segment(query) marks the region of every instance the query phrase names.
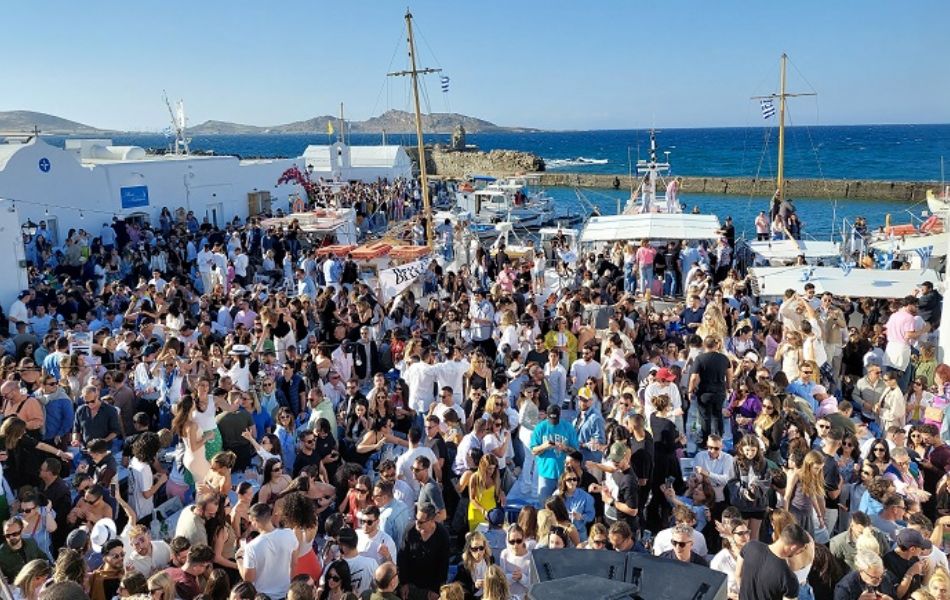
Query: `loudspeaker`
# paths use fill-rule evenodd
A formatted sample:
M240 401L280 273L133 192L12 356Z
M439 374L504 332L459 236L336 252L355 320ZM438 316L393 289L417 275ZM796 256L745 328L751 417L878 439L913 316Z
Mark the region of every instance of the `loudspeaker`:
M626 581L638 587L635 598L646 600L727 600L727 578L725 574L702 566L638 553L627 553L626 558Z
M527 595L527 600L576 600L583 598L594 600L632 600L637 590L636 586L622 581L613 581L599 577L587 575L574 575L566 578L536 584L532 586Z
M625 567L626 557L624 553L602 550L570 549L537 549L532 551L532 568L534 572L533 581L544 582L555 580L560 580L577 575L585 575L597 577L609 580L628 581L625 577Z

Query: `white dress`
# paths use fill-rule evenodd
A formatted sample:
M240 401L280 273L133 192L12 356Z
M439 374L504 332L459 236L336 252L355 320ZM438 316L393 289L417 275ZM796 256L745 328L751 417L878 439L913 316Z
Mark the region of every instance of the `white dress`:
M186 435L183 440L185 450L183 460L183 465L191 474L196 483L204 481L207 474L210 469L210 464L205 454L205 449L203 444L196 448L192 447L190 438Z

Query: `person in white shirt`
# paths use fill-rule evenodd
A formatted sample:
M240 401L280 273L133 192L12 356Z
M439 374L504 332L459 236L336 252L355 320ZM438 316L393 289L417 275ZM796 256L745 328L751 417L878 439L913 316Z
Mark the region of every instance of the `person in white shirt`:
M587 346L582 351L582 357L574 361L570 369L570 373L572 389L575 394L581 387L583 387L588 379L592 378L600 382L602 377L601 366L597 361L593 359L593 347Z
M672 536L676 525L686 524L692 529L694 542L692 551L704 558L707 556L708 552L706 542L704 536L694 528L696 524L696 518L691 508L685 505L679 504L673 508L673 516L675 523L674 527L667 528L657 533L654 539L653 552L656 557L673 549Z
M11 336L17 336L17 323L23 323L29 325L29 311L26 305L32 298L32 294L28 289L21 292L13 303L8 311L7 316L9 323L9 332Z
M435 358L430 349L424 349L421 360L415 357L411 358L411 363L405 370L403 377L409 387L409 408L421 414L427 414L430 406L435 400L432 393L441 371L441 365L435 364Z
M429 447L425 446L422 439L423 435L422 430L416 426L412 426L409 431L407 436L409 444L409 450L400 454L396 461L397 477L401 480L407 482L413 493L411 501L406 504L414 505L418 497L420 484L415 478L412 471L415 460L420 456L424 456L428 458L431 464L435 464L437 460L435 454ZM435 477L430 468L430 476Z
M394 562L397 555L396 544L388 534L384 532L380 526L380 511L375 505L369 505L360 511L358 515L360 528L356 530L358 537L357 551L362 556L372 559L378 563L389 562Z
M128 531L129 543L127 547L131 546L131 550L128 555L125 563L127 570L131 568L147 577L170 566L172 553L170 546L163 540L152 540L149 528L144 525L133 525Z
M548 352L549 361L544 367L544 375L548 384L549 403L561 407L567 398L567 372L560 360L560 351L553 349Z
M350 568L352 591L358 596L371 589L374 572L378 565L377 561L367 556L363 555L358 551L359 539L358 534L351 528L345 527L339 531L337 538L342 558Z
M435 415L441 422L445 422L445 415L450 412L455 412L458 416L458 420L464 422L466 416L463 407L456 401L456 397L452 387L446 386L441 388L440 395L440 402L432 404L428 413Z
M144 432L136 438L132 445L132 451L133 457L129 463L128 491L130 504L139 520L152 516L154 512L154 496L167 480L167 476L163 473L153 476L151 466L161 446L158 436L155 432Z
M197 266L202 283L202 293L206 294L210 293L212 284L211 266L214 262L209 244L205 243L202 248L197 254Z
M471 367L470 363L462 357L462 353L460 348L456 347L452 351L450 359L443 362L440 366L440 370L438 376L438 384L441 390L448 386L453 392L455 402L460 405L463 403L464 377Z
M248 516L260 535L238 550L235 557L242 579L253 584L258 592L272 598L285 598L291 583L291 571L288 567L292 562L299 543L296 535L292 529L275 529L272 520L273 512L270 506L259 502L250 508Z
M707 440L707 449L699 452L694 456L693 467L694 473L708 478L712 485L716 498L716 502L724 502L724 487L733 476L734 456L724 451L721 436L712 433Z

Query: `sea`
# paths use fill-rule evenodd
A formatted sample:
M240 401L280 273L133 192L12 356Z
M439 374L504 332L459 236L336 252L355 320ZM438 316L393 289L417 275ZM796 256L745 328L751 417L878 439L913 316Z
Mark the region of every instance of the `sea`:
M788 178L857 179L896 181L941 181L941 158L950 159L950 124L909 125L797 126L786 127L785 173ZM767 125L762 127L657 129L658 159L671 162L671 175L775 178L778 129ZM650 130L628 130L468 133L466 140L483 150L504 149L531 152L544 158L548 171L627 175L637 160L649 158ZM820 239L839 238L844 227L857 216L864 216L872 227L883 226L886 214L899 223L925 218L926 203L851 199L801 199L794 200L808 236ZM297 157L311 144L328 144L327 134L268 134L260 135L193 135L191 149L244 157ZM686 194L682 196L687 208L734 218L738 233L754 233L753 221L758 212L768 208L768 197ZM593 205L602 214L614 214L629 196L629 190L549 188L545 191L555 199L559 212L566 214L589 213ZM159 134L114 135L113 144L160 148L168 147L169 137ZM383 142L382 134L355 133L347 137L351 145L375 145ZM387 144L415 145L415 134L386 134ZM449 143L450 134L426 134L426 143ZM48 143L62 144L62 138L47 138Z

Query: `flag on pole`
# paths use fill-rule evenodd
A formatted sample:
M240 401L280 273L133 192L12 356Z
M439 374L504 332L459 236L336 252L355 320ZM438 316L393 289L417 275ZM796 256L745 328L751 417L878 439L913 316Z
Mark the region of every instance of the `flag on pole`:
M926 247L914 249L921 261L921 269L927 269L933 252L933 246L928 246Z
M760 103L762 114L763 119L768 119L775 115L775 110L772 98L760 99Z
M447 93L449 90L449 86L450 78L447 76L441 76L440 79L441 88L443 93Z
M327 124L327 134L329 135L333 135L334 133L334 129L332 121L328 121Z

